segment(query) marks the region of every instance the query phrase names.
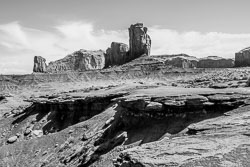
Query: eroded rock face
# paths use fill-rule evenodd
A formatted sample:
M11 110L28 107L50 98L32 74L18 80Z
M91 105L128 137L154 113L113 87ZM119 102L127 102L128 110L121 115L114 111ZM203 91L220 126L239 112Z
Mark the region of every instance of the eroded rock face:
M69 55L62 59L52 62L49 63L47 70L48 72L55 73L66 71L83 71L100 69L104 68L105 62L104 52L101 50L94 51L84 50L79 50Z
M129 55L128 51L129 51L128 45L124 44L125 43L112 42L111 45L111 47L106 50L105 61L105 67L107 67L117 65L121 65L125 63L129 60Z
M250 47L246 48L236 53L235 54L235 67L237 67L250 66L250 48L248 48Z
M131 60L139 57L144 54L148 55L149 57L150 53L151 45L151 41L150 37L147 33L147 27L143 27L143 23L136 23L138 24L131 25L129 29L129 38L130 54L130 58Z
M225 59L220 57L214 56L208 56L208 57L200 59L198 63L198 67L201 68L229 68L234 67L234 60L232 59Z
M181 54L177 55L169 55L169 59L168 57L165 62L167 65L171 65L176 67L185 68L192 68L197 67L198 61L198 59L194 57L186 55L187 54Z
M46 72L47 68L46 61L46 59L40 56L35 56L34 59L34 63L33 72L41 72L42 73Z

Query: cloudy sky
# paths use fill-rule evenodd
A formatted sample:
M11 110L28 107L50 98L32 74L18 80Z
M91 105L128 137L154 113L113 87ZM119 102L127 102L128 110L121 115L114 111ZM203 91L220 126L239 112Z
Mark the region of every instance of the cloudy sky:
M249 20L250 12L249 8L250 4L250 0L0 0L0 74L20 74L31 73L33 66L33 56L40 55L47 59L47 62L62 58L72 52L81 49L101 49L106 50L112 41L128 43L128 33L127 28L132 24L138 22L143 22L149 29L149 34L152 39L152 54L172 54L185 53L193 56L204 57L214 55L224 57L233 58L235 52L250 46L250 24Z

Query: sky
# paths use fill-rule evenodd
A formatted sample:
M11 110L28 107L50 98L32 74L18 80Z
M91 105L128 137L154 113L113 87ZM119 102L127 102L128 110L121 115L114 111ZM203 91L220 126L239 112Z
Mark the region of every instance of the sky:
M33 57L36 55L43 56L49 62L62 58L78 49L96 50L100 49L105 50L110 46L111 42L122 42L128 44L128 27L138 22L142 22L148 29L148 33L152 40L151 55L164 54L176 54L183 53L200 58L208 56L219 56L227 58L234 58L235 53L242 49L250 46L250 24L249 20L250 12L249 8L250 4L250 0L0 0L0 74L27 74L32 72L33 66Z

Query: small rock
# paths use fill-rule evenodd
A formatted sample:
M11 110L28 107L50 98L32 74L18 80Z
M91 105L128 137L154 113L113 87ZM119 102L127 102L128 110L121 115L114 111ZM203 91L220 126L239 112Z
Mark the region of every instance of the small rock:
M31 121L32 125L33 124L37 121L36 118L33 118Z
M14 136L10 137L7 141L8 143L12 143L16 142L18 137L17 136Z
M48 154L47 153L47 151L45 151L41 154L44 155Z
M106 121L105 124L106 126L111 124L114 120L114 117L112 117Z
M175 83L170 84L174 87L175 87L179 86Z
M72 128L70 131L69 129L69 134L73 133L74 131Z
M22 135L20 133L16 133L16 136L19 137Z
M43 135L43 131L41 130L35 130L31 133L34 135L38 137L44 136Z
M219 89L223 89L229 87L228 84L222 83L216 83L218 84L214 84L210 86L210 88Z
M25 136L29 135L32 131L32 129L31 128L27 128L24 133Z
M155 102L148 102L150 103L146 106L145 110L148 111L161 111L163 109L163 105L161 103Z

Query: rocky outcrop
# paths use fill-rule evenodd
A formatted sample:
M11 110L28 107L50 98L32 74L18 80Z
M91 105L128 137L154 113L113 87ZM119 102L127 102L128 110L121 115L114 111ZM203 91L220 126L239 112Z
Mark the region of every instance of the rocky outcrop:
M235 67L239 67L250 66L250 47L246 48L236 53L235 54Z
M147 27L143 27L143 23L136 23L138 24L131 25L129 29L129 38L130 56L130 60L132 60L139 57L144 54L148 55L149 57L150 53L151 45L151 41L150 37L147 33Z
M34 63L33 72L41 72L42 73L46 72L47 68L46 61L46 59L40 56L35 56L34 59Z
M69 55L62 59L58 60L54 62L50 62L48 66L47 71L51 73L59 73L65 71L80 71L93 70L100 69L104 68L105 62L104 52L101 50L94 51L84 50L79 50Z
M198 59L194 57L186 55L187 54L180 54L178 55L170 55L170 57L166 59L165 64L170 65L177 67L184 68L193 68L197 67L198 61Z
M105 67L107 67L117 65L121 65L127 63L129 59L129 55L128 51L129 51L128 45L127 45L123 43L112 42L111 45L111 47L106 50L105 59Z
M208 57L200 59L198 63L198 68L229 68L234 67L234 60L232 59L225 59L220 57L214 56L208 56Z
M115 42L111 42L111 47L106 50L106 54L100 50L96 51L80 50L73 53L69 55L62 59L49 63L48 68L45 62L46 60L39 56L35 56L34 62L34 66L33 71L42 73L46 72L53 73L59 73L65 71L85 71L90 70L103 69L104 67L108 67L116 65L122 65L143 55L150 55L151 41L150 37L147 33L147 27L143 27L143 23L136 23L138 24L131 25L129 29L129 49L126 44Z

